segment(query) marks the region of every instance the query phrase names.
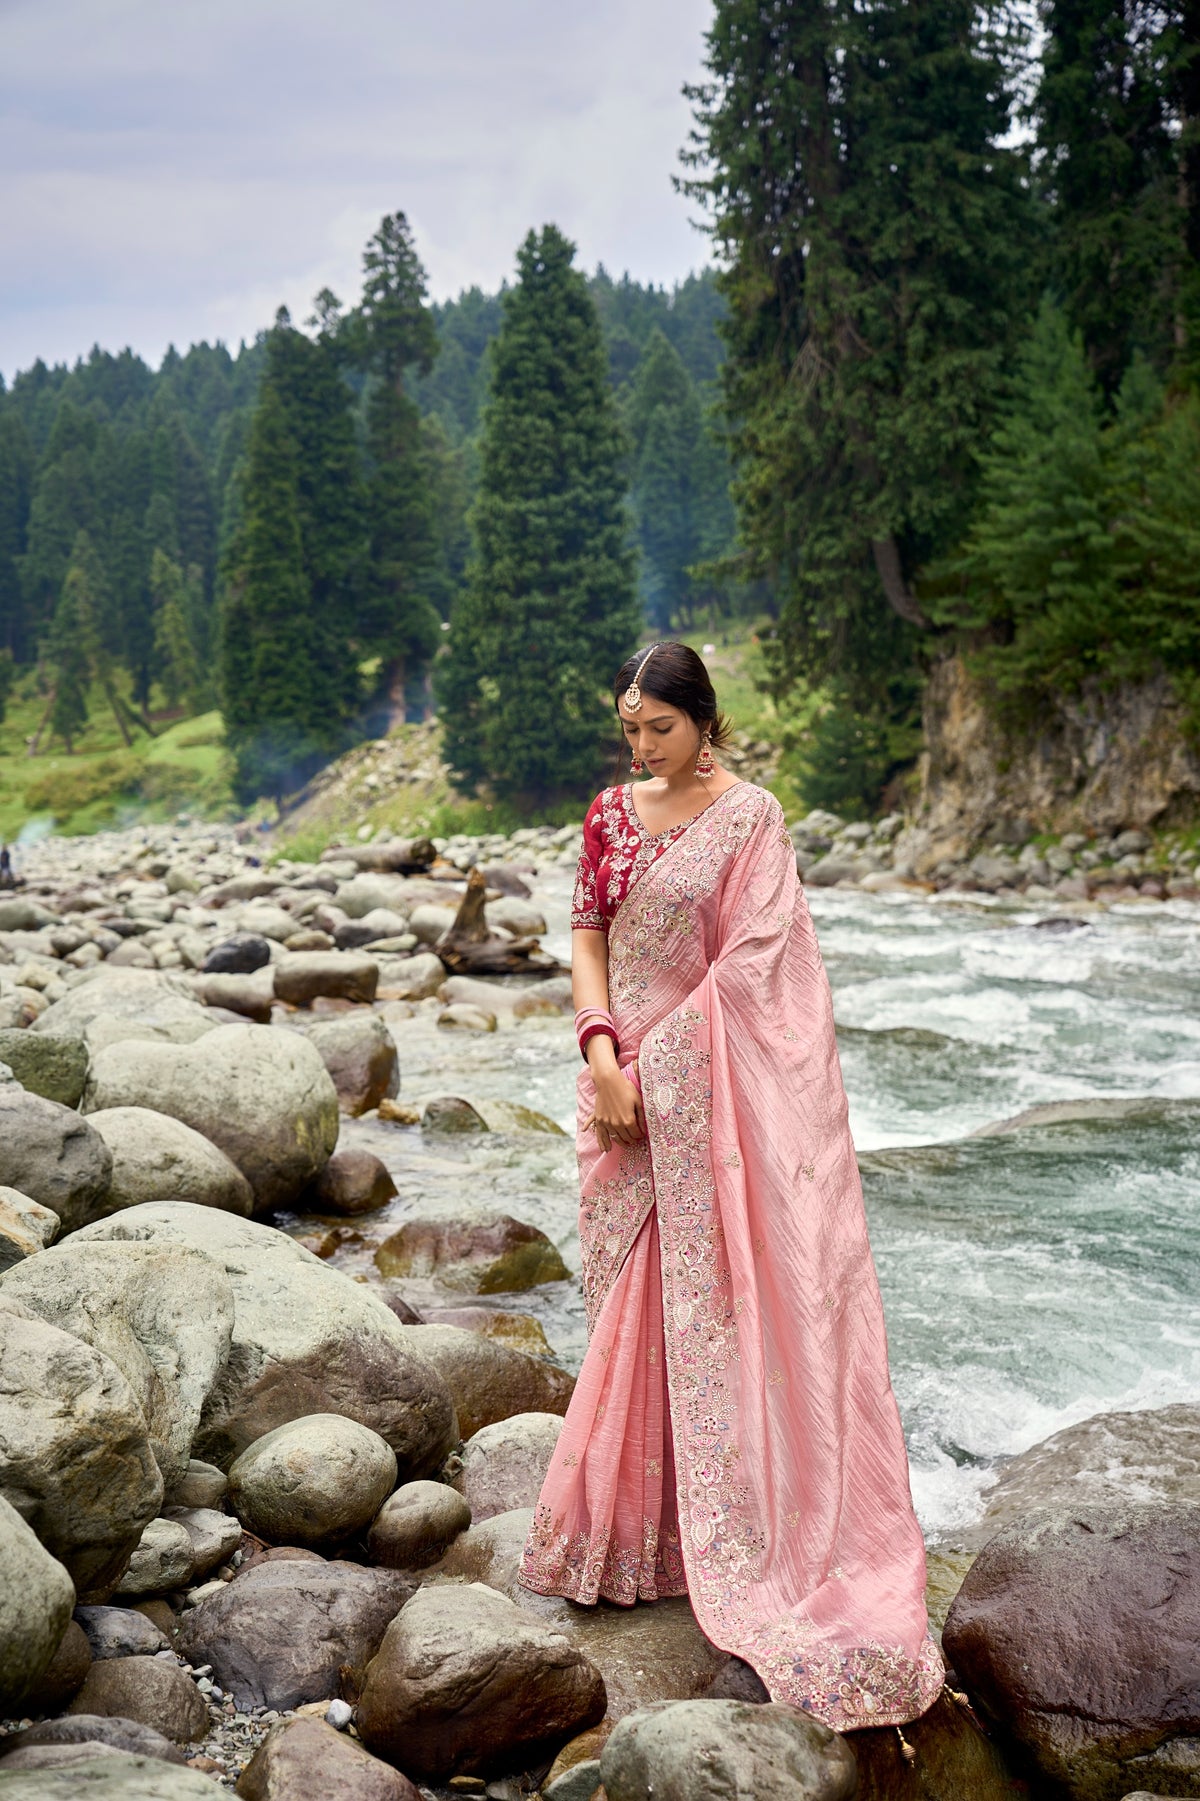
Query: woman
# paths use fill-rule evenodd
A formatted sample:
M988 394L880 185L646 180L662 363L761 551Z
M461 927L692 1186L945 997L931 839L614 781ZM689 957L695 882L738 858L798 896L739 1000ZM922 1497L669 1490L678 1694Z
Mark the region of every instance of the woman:
M590 1344L535 1514L520 1579L538 1593L625 1603L687 1593L706 1636L753 1666L774 1698L802 1707L838 1730L908 1722L929 1708L943 1682L942 1660L926 1629L923 1543L911 1506L905 1448L888 1373L884 1330L835 1040L830 995L779 802L713 761L727 734L705 666L688 646L664 642L627 661L615 680L616 709L642 785L606 789L588 811L573 910L573 973L579 1035L587 1066L579 1078L580 1235Z

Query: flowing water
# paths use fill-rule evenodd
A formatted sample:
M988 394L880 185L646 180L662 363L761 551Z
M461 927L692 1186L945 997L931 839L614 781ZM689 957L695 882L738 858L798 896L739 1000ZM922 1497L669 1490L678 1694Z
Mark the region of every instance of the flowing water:
M1200 1266L1192 1240L1200 1212L1200 908L1137 904L1068 921L1018 903L818 891L809 896L833 990L852 1120L887 1317L893 1376L908 1438L917 1508L930 1536L948 1536L976 1516L1000 1462L1064 1425L1106 1409L1160 1405L1200 1394ZM401 1188L383 1226L436 1204L486 1203L542 1226L578 1268L574 1152L569 1138L529 1133L448 1137L361 1121L352 1137L384 1154ZM397 1026L405 1099L450 1093L521 1101L571 1129L578 1056L569 1019L533 1019L484 1035L451 1033L425 1016ZM573 1284L556 1284L501 1303L537 1315L562 1360L577 1368L585 1346L582 1307ZM1029 1123L999 1135L969 1136L1034 1106L1098 1097L1146 1103L1089 1109L1093 1117ZM538 879L536 893L551 926L548 948L568 957L569 875L555 870ZM342 1266L365 1268L370 1245L338 1253Z

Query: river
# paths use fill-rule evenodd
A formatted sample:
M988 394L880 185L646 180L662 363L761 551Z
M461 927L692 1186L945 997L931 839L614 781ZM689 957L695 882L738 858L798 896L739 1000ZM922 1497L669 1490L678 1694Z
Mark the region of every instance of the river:
M1054 919L1022 902L824 890L809 895L834 995L851 1116L887 1317L893 1378L907 1434L917 1510L930 1539L946 1539L977 1516L1000 1463L1061 1427L1101 1410L1158 1406L1200 1393L1200 1264L1192 1243L1200 1213L1200 910L1185 903L1138 904ZM571 1142L545 1133L448 1137L360 1121L346 1135L384 1154L401 1192L371 1237L432 1205L489 1204L542 1226L578 1268L575 1172ZM570 1128L578 1060L569 1019L531 1019L489 1035L449 1032L424 1016L397 1027L405 1100L449 1093L518 1100ZM574 1284L557 1284L500 1303L538 1316L561 1359L576 1369L584 1351L583 1310ZM1097 1117L1028 1125L996 1136L969 1135L1041 1104L1101 1097L1145 1100L1146 1106L1092 1108ZM569 874L555 869L538 878L534 895L548 916L547 947L568 958ZM347 1247L337 1262L364 1270L370 1247Z

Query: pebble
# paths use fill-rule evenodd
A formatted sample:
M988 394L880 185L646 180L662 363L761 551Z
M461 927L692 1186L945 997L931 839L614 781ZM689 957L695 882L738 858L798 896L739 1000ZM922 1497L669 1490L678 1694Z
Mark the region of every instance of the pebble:
M352 1708L345 1700L335 1699L330 1702L324 1716L327 1723L339 1730L344 1730L349 1724L352 1717Z

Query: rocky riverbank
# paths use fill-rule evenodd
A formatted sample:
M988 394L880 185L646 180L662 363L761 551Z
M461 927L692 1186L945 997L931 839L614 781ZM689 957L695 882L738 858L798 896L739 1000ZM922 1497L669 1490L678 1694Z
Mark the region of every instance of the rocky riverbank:
M1087 1422L1014 1461L992 1493L979 1531L931 1556L931 1601L959 1689L905 1732L837 1736L789 1709L769 1706L744 1668L705 1641L685 1601L590 1611L523 1592L514 1578L533 1503L573 1387L525 1298L570 1276L540 1225L464 1194L396 1220L389 1131L444 1163L461 1133L490 1132L514 1147L553 1143L560 1128L530 1108L448 1091L410 1103L400 1081L408 1025L501 1036L519 1056L522 1032L571 1006L527 878L574 863L577 828L420 844L377 836L331 850L316 864L264 863L260 839L199 825L44 843L26 859L21 890L0 898L0 1675L0 1795L201 1798L220 1785L261 1801L546 1795L556 1801L698 1796L967 1799L1200 1793L1200 1701L1193 1656L1200 1616L1197 1410L1178 1407ZM813 814L792 831L808 881L1001 893L1074 905L1189 883L1183 847L1031 842L1049 875L1011 845L1012 880L945 857L933 866L902 819L867 827Z

